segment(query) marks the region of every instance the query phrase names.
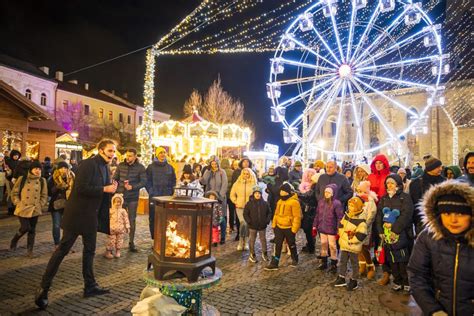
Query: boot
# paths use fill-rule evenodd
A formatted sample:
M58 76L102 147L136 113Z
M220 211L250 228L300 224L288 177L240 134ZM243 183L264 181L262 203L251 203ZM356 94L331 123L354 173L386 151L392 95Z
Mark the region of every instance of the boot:
M48 290L43 289L39 289L36 294L35 297L35 303L41 310L45 310L47 308L48 304Z
M27 256L30 258L34 257L33 256L33 250L35 239L35 233L28 233L27 238Z
M359 261L359 274L360 276L364 276L366 273L367 265L366 267L366 262L364 261Z
M17 244L19 240L24 234L19 233L18 231L14 236L12 240L11 239L10 247L10 251L15 251L17 248Z
M367 264L367 270L368 268L367 277L370 281L371 280L375 277L375 265L373 264Z
M328 257L321 257L321 262L318 266L317 269L320 270L326 270L328 268L328 264L327 263Z
M384 272L382 278L378 280L378 284L384 286L389 284L390 282L390 274L388 272Z
M292 261L290 265L292 267L296 267L298 264L299 259L298 256L296 245L293 245L293 246L289 248L291 255Z
M247 239L245 236L243 239L243 250L247 251L249 250L249 246L247 240Z
M269 271L273 271L278 270L279 260L280 259L276 257L272 257L270 264L265 267L264 270Z
M337 268L338 260L331 259L330 262L330 267L328 271L329 273L333 273L333 274L337 273Z

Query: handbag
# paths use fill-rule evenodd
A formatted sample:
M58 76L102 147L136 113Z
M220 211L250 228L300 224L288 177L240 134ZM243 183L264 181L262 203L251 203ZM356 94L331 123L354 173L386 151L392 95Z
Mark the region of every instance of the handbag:
M384 264L385 262L385 253L384 249L383 244L382 244L378 246L378 247L375 251L375 256L379 264Z
M53 202L53 206L54 210L60 210L65 208L66 203L66 199L62 198L60 199L58 199Z

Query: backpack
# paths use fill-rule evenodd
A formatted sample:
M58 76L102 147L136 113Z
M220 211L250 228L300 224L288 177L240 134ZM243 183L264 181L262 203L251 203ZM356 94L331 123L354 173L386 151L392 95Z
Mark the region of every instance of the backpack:
M19 200L21 200L21 193L27 180L27 176L21 176L21 181L19 189ZM41 189L40 193L41 191L42 193L45 184L44 183L46 180L42 177L40 177Z

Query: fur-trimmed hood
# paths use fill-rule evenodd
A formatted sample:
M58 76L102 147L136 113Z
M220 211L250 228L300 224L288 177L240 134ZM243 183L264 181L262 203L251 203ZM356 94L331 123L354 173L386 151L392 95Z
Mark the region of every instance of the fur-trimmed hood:
M471 228L466 232L465 237L470 247L474 249L474 189L468 185L454 180L450 180L431 187L426 193L421 203L422 209L423 210L422 219L428 230L433 236L433 240L439 240L446 237L446 230L443 226L440 218L436 213L436 204L439 197L448 194L456 194L464 197L471 207L472 212L471 219Z

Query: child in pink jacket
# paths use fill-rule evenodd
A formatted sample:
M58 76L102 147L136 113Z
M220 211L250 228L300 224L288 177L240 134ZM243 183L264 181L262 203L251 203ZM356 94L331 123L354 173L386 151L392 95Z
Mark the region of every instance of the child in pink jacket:
M122 194L115 194L112 198L112 206L110 209L110 234L108 237L108 241L106 249L105 258L111 259L115 257L118 258L121 256L120 250L123 246L124 236L129 233L130 229L130 225L127 211L123 208L123 204L124 200Z

